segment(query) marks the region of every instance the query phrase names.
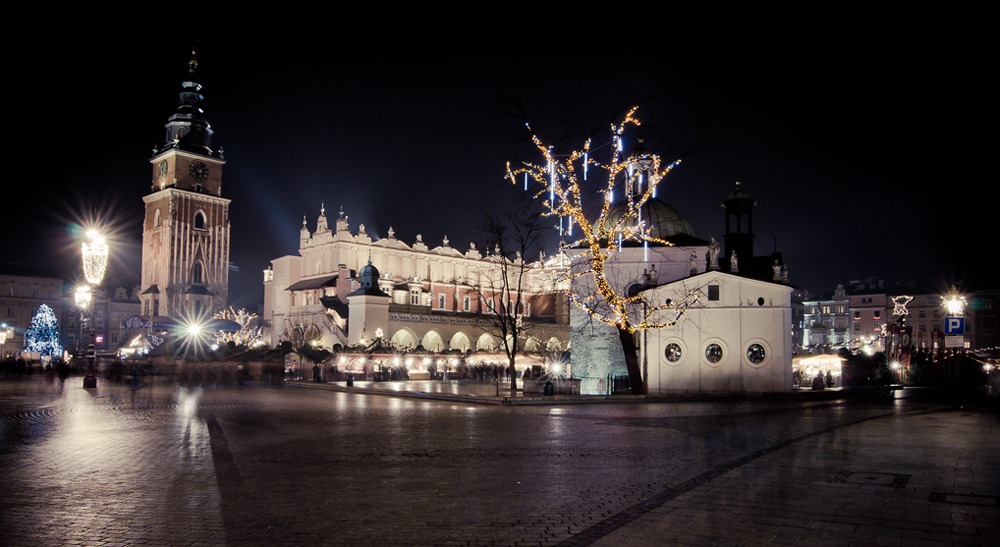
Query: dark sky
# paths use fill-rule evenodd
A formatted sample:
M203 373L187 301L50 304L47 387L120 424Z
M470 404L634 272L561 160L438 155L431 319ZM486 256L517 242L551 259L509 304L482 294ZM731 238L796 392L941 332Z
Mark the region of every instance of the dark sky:
M630 39L611 44L603 33L456 32L323 34L264 39L260 33L213 33L202 30L196 47L206 115L215 133L212 145L225 148L223 195L232 199L231 302L238 306L262 301L262 271L273 257L296 253L303 214L313 229L322 202L331 218L342 205L354 230L363 222L370 234L384 237L389 227L410 244L418 233L433 247L445 236L459 249L484 238L476 227L484 211L506 207L515 191L503 179L506 159L538 159L524 143L524 122L511 112L524 112L538 133L576 147L583 142L576 130L603 127L628 106L642 102L638 115L656 146L698 147L662 184L658 196L685 213L702 239L724 234L722 203L739 177L758 203L754 215L757 254L782 251L794 285L822 293L851 280L870 276L940 285L998 285L983 263L992 259L997 223L988 217L999 194L986 167L987 143L995 140L984 128L994 109L986 94L987 67L976 59L989 45L973 33L955 40L933 39L922 33L806 35L762 41L751 31L719 37ZM95 208L113 230L111 280L139 279L142 196L149 192L152 147L163 143L165 121L174 108L195 34L66 32L20 54L23 64L7 74L7 89L20 99L5 111L17 130L4 204L2 262L61 268L70 280L80 276L76 225Z

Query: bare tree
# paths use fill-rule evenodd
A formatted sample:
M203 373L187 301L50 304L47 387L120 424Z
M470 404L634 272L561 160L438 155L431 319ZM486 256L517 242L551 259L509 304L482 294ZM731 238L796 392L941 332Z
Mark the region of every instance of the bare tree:
M640 125L632 108L619 125L611 124L611 143L594 147L588 137L582 148L566 153L557 153L554 147L542 141L535 133L531 140L542 156L543 163L526 162L516 170L507 165L507 178L517 185L524 175L533 180L536 188L535 199L542 202L545 216L565 220L568 224L566 230L571 235L573 225L577 227L577 238L564 244L561 251L574 254L573 262L561 281L570 302L596 320L616 327L620 339L633 393L645 393L634 333L638 331L675 325L698 296L693 294L682 302L653 303L644 301L640 291L631 292L615 280L615 258L626 245L649 243L668 246L672 244L654 236L642 219L641 208L654 194L658 184L680 161L664 162L659 155L638 149L629 157L624 154L623 138L626 130ZM584 207L585 193L583 181L598 179L601 212L592 220L588 219ZM616 192L622 202L611 213Z
M480 273L481 279L474 289L480 302L480 308L489 321L485 329L499 339L512 372L510 389L512 396L516 391L515 357L522 349L526 324L524 313L543 288L538 284L540 276L528 260L529 254L537 251L539 239L543 231L540 214L533 200L521 200L501 214L486 214L485 219L479 227L487 236L487 262L491 265Z

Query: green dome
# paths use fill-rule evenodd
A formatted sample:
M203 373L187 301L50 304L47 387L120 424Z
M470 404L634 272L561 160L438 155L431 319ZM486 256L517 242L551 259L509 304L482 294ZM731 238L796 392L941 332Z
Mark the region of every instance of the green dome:
M659 239L665 240L671 237L682 234L695 237L693 226L682 213L670 205L652 197L640 208L640 216L646 226L650 227L650 236ZM613 226L628 210L628 203L621 202L612 206L608 211L606 226ZM638 219L634 217L629 219L624 223L624 227L634 227L637 223Z

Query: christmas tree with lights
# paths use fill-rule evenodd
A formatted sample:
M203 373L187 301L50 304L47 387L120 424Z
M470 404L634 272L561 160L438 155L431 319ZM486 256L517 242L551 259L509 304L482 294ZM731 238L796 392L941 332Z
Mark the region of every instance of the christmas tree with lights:
M25 351L38 353L43 356L47 355L58 358L62 357L63 349L59 341L60 337L57 320L53 311L48 305L42 304L34 316L29 327L25 333Z

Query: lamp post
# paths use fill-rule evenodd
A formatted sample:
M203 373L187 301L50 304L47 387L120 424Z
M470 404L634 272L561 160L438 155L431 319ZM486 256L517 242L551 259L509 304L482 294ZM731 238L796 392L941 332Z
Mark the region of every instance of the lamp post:
M89 285L83 285L78 287L75 293L75 304L80 313L79 337L75 348L77 357L82 357L83 340L85 329L85 323L87 319L86 313L90 306L92 300L92 296Z
M945 336L945 348L952 348L952 357L955 361L956 369L956 407L961 408L962 374L962 359L958 357L959 353L955 348L964 348L964 311L966 300L953 284L948 294L942 296L942 305L946 308L944 332Z
M103 279L107 265L108 253L108 246L103 236L95 230L88 230L87 235L89 242L82 243L82 259L84 276L89 284L95 286L99 285ZM87 353L88 367L87 373L84 379L84 388L96 388L96 375L94 369L94 364L96 356L95 350L94 309L90 305L90 320L89 337ZM83 299L87 300L87 305L91 303L90 287L87 287L85 296L79 289L77 293L78 303Z

